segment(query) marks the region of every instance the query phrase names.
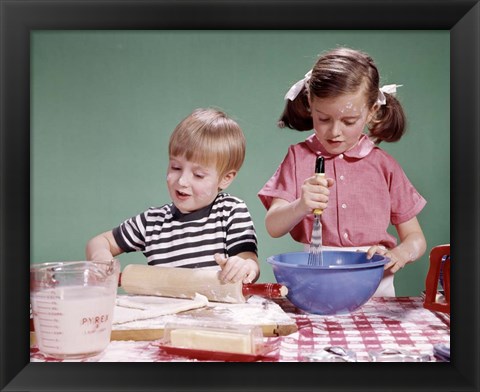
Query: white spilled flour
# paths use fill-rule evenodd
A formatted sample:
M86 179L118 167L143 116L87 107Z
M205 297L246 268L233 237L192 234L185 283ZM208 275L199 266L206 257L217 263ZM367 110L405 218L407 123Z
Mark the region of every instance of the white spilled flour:
M221 314L222 320L229 319L237 324L250 325L290 324L292 323L292 319L283 311L279 305L269 300L259 296L253 296L248 299L246 303L238 304L216 303L211 307L213 314Z
M129 323L141 320L145 320L155 318L169 314L173 314L207 306L209 302L205 296L196 293L195 299L184 299L150 296L118 296L116 302L114 313L113 322L114 326L121 324Z
M250 297L246 303L237 304L213 302L201 303L201 299L197 298L193 300L150 296L117 296L117 305L115 309L113 330L162 329L168 323L197 324L202 321L209 322L217 322L221 324L230 323L234 325L291 325L295 322L275 303L270 300L257 296ZM185 306L185 310L180 310L162 313L161 309L154 310L151 302L164 303L165 309L170 308L169 303L180 303ZM142 314L149 317L137 318ZM189 302L192 307L186 309ZM147 307L144 309L139 309L135 307Z

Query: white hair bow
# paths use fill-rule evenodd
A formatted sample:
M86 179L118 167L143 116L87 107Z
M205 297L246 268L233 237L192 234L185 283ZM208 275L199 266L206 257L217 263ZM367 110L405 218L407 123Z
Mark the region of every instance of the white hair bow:
M312 71L310 70L306 75L305 73L305 77L294 84L285 95L284 99L287 100L293 101L298 95L302 89L310 79Z
M386 103L386 98L384 94L385 93L395 96L396 94L397 87L400 87L404 85L390 84L392 85L387 85L383 86L379 89L378 100L377 98L377 103L381 105L385 105Z

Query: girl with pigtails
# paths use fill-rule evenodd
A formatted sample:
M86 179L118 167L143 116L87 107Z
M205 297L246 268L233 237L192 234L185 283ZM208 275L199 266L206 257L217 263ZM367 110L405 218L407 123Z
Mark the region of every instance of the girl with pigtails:
M393 280L394 274L406 265L420 258L426 251L426 241L417 217L427 202L413 186L396 160L378 146L382 142L397 142L405 132L405 115L401 105L395 96L398 85L379 86L380 75L374 62L368 54L347 48L336 48L319 57L311 71L301 80L292 86L285 96L286 103L278 125L299 131L314 131L305 141L290 146L283 161L258 194L267 211L265 222L267 230L272 237L280 237L288 233L298 242L307 245L311 240L314 209L322 209L322 233L324 249L365 250L369 259L376 253L386 255L391 261L385 265L384 277L374 296L395 296ZM314 175L316 156L324 156L325 178ZM394 225L400 241L386 231L390 224Z

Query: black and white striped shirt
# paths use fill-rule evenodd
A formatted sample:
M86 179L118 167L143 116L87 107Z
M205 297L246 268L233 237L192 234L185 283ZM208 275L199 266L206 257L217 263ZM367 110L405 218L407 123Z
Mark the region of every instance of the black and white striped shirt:
M186 214L181 213L172 202L159 208L153 207L144 212L125 221L119 226L113 229L114 238L124 252L142 251L147 258L149 265L175 267L220 269L213 257L215 253L219 253L225 257L230 257L245 251L257 253L257 240L254 225L247 207L243 201L226 193L219 193L212 204L199 210Z

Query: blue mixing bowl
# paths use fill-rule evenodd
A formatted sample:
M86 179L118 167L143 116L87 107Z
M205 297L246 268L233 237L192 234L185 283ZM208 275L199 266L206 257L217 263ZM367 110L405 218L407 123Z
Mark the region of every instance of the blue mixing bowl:
M288 288L287 298L297 307L309 313L328 315L349 313L359 308L370 299L378 287L383 276L384 265L389 262L389 258L379 255L375 255L370 259L366 259L366 252L342 251L323 251L323 264L319 266L308 266L308 252L295 252L276 255L267 258L267 262L272 265L273 271L277 282L284 285Z

